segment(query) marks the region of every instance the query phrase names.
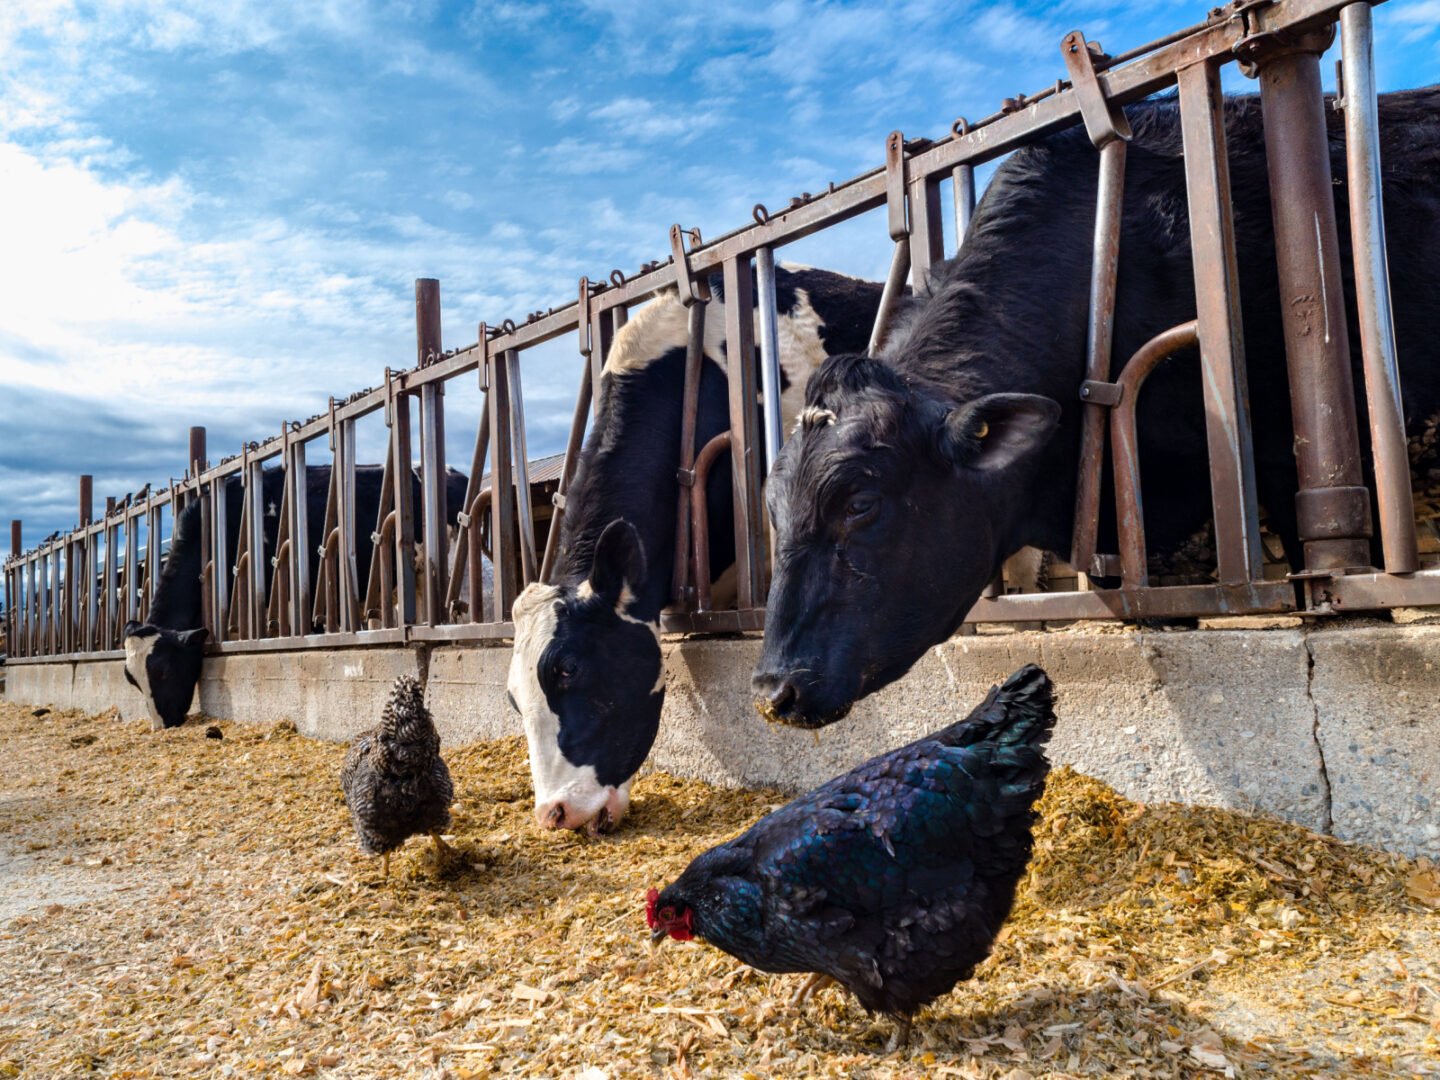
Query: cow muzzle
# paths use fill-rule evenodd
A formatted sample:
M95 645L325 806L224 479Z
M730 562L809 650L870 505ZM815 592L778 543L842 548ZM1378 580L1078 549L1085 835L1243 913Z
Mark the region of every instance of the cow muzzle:
M550 801L537 806L535 812L536 821L542 828L552 830L564 829L575 830L583 829L592 837L612 831L622 820L628 808L628 800L616 788L608 787L603 790L603 797L598 806L591 808L581 803L563 798Z

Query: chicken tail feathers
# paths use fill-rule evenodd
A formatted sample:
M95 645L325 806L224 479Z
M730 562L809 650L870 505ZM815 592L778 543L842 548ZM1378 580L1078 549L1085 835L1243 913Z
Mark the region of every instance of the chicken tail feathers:
M996 747L1042 747L1049 741L1055 722L1053 684L1044 670L1033 664L1027 664L1009 677L1002 685L992 688L984 701L964 720L937 735L944 742L958 746L969 746L984 742Z

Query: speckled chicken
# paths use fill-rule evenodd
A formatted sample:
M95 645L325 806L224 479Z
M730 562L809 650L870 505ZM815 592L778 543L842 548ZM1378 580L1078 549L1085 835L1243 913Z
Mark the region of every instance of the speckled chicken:
M450 825L449 807L454 795L450 773L440 754L440 738L425 703L419 681L408 675L396 679L379 725L356 736L347 753L339 776L361 848L368 853L382 855L384 875L388 876L389 854L412 836L428 833L442 853L447 848L439 834Z
M762 818L744 834L698 856L672 885L647 895L647 918L654 940L698 937L763 971L815 974L796 1000L830 979L846 986L866 1008L897 1017L896 1044L906 1040L913 1013L969 976L988 953L1008 913L1032 850L1033 804L1042 792L1050 766L1042 750L1054 723L1051 682L1042 670L1030 664L1016 673L959 723L869 761Z

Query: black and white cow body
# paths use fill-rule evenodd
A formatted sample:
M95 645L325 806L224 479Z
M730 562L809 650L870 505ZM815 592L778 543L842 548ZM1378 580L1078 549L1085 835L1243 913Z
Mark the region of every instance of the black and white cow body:
M674 568L679 456L688 314L676 295L669 292L643 308L617 333L601 379L601 406L567 497L554 583L529 585L514 604L515 643L508 683L508 698L523 717L529 748L537 820L545 827L600 830L618 823L628 807L631 782L655 740L664 696L664 672L659 640L660 614L669 602ZM783 393L782 412L792 420L811 374L828 353L864 348L878 306L880 286L826 271L778 267L777 294ZM696 430L696 449L730 427L724 334L724 300L718 291L708 308ZM719 580L734 562L734 530L729 459L723 454L711 470L706 488L712 575Z
M1005 558L1023 546L1068 552L1073 525L1097 160L1083 130L1075 128L1017 153L996 172L957 259L939 270L933 291L877 358L833 357L810 382L803 430L785 446L766 490L778 542L763 654L753 682L763 713L804 727L840 719L855 701L903 675L926 650L952 635ZM1262 122L1258 98L1227 99L1226 115L1258 496L1294 565L1299 565L1292 428ZM1440 285L1440 88L1381 96L1380 109L1385 210L1405 408L1412 435L1440 408L1440 352L1432 321ZM1196 316L1178 108L1172 99L1129 108L1135 135L1128 154L1113 350L1119 364L1158 332ZM1204 405L1198 360L1193 350L1165 361L1148 380L1139 401L1138 427L1147 539L1153 553L1169 551L1206 525L1211 513ZM1330 115L1330 139L1354 365L1363 418L1341 119ZM1101 509L1101 550L1114 550L1113 508Z
M154 731L182 725L192 704L200 676L207 632L203 625L202 570L207 559L201 544L200 502L188 504L176 519L170 549L158 577L146 623L128 622L123 633L126 678L144 697ZM377 465L356 466L356 547L360 596L365 596L373 548L371 528L377 518L382 496L383 469ZM306 477L309 579L316 583L331 466L309 466ZM283 470L269 467L262 474L264 564L268 594L272 582L284 486ZM237 557L244 499L243 486L237 476L226 481L227 546L223 581L231 581ZM447 475L448 524L452 531L465 494L466 477L452 468ZM417 550L424 539L422 517L417 511L415 523ZM420 481L417 473L411 485L415 507L420 505Z

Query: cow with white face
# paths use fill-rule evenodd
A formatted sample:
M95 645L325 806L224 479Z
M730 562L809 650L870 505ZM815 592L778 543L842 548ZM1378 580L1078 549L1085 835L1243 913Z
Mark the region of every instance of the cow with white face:
M515 644L507 684L509 702L522 716L528 742L537 820L540 826L601 832L616 826L628 809L631 782L655 741L664 699L664 669L659 637L660 615L671 599L688 315L674 292L648 303L617 333L602 373L598 418L582 452L567 500L552 584L531 584L514 603ZM808 378L829 353L864 348L879 303L880 285L820 270L778 267L776 277L784 423L788 431ZM708 306L696 425L696 449L729 427L723 296L712 278L715 297ZM729 460L724 454L710 471L706 489L712 576L722 580L734 563L734 531Z
M596 545L590 574L579 586L568 590L536 582L525 589L513 607L516 637L507 690L511 703L523 717L536 796L536 819L542 826L603 832L619 822L628 808L631 783L656 737L665 688L657 625L631 614L637 588L645 581L645 562L637 531L626 521L615 521L608 526Z

